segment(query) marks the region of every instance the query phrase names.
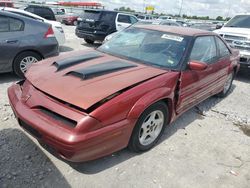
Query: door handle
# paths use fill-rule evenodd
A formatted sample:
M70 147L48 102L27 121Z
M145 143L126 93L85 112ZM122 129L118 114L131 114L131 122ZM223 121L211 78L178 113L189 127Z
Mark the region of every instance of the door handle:
M19 41L17 40L6 40L6 43L10 44L17 43Z
M120 24L118 24L118 26L123 26Z

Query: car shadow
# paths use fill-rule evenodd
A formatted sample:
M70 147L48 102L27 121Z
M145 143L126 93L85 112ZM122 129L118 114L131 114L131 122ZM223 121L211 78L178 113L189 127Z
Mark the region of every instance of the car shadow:
M81 45L85 46L86 47L93 48L97 48L103 44L100 42L95 42L94 44L82 43Z
M240 69L238 73L237 74L236 78L235 79L242 82L249 83L250 83L250 69Z
M0 181L0 187L57 187L70 188L69 184L64 177L56 167L44 153L29 138L25 133L18 129L4 129L0 131Z
M59 49L60 52L69 52L75 50L73 48L66 46L60 46Z
M20 78L13 73L1 73L0 76L0 84L9 83L15 82L19 80L21 80L21 78Z
M205 115L204 114L212 108L224 98L212 97L211 97L209 98L198 105L192 108L183 114L175 121L168 126L166 128L162 136L158 142L156 146L156 147L162 143L162 142L166 142L167 139L174 135L177 131L181 130L185 130L191 123L198 119L204 119ZM144 155L144 153L135 153L130 151L126 148L122 150L117 152L116 152L111 155L95 160L87 162L79 163L74 163L68 162L69 165L76 170L81 173L88 174L95 174L110 168L129 159L139 155ZM234 84L233 84L229 94L227 95L230 95L236 87ZM150 152L154 152L152 151L147 151Z

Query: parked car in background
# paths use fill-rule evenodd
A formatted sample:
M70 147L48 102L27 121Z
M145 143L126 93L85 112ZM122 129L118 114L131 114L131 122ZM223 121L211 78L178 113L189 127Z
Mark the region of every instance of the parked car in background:
M161 25L176 26L180 27L183 26L175 21L169 20L158 20L153 22L152 23L152 24L157 25Z
M65 34L62 27L61 23L56 21L48 20L32 13L20 9L10 8L2 8L2 10L10 12L17 14L34 19L40 21L51 24L56 38L59 44L59 46L62 46L65 42ZM1 11L1 7L0 9Z
M176 22L180 24L184 27L188 27L188 23L182 20L176 20Z
M87 43L92 44L96 41L103 41L106 36L112 33L123 29L128 27L132 24L136 23L138 20L135 16L130 14L113 11L104 10L100 9L96 10L92 9L94 10L85 10L83 14L78 18L78 23L76 28L75 33L79 38L83 38Z
M137 16L138 20L143 21L151 21L155 19L152 15L146 15L148 14L145 15L141 14L143 15L139 15Z
M65 15L64 15L62 19L62 23L64 23L66 25L72 25L76 26L78 22L77 21L78 17L79 19L79 15L74 13L69 13Z
M51 20L56 21L55 15L51 8L46 6L33 5L29 5L29 6L24 9L24 10L32 13L44 18L48 20Z
M180 27L182 26L178 23L174 21L170 20L156 20L152 21L139 21L136 23L130 26L147 25L159 25L174 26ZM104 43L108 41L120 32L121 31L116 31L118 32L115 32L105 37L104 41L102 42Z
M14 7L14 3L12 1L8 0L0 0L0 7Z
M174 19L170 16L161 16L157 18L160 20L167 20Z
M231 47L239 50L240 52L240 60L241 68L248 69L249 71L250 65L250 14L239 14L234 17L230 20L220 29L214 31L223 37Z
M12 13L5 11L0 10L0 60L0 71L1 73L14 71L18 76L23 77L25 73L31 64L35 63L42 59L53 56L58 55L58 43L54 35L51 25L40 21Z
M214 31L216 29L216 25L215 25L211 23L193 23L193 24L189 26L192 28L193 28L209 31Z
M238 60L238 51L231 49L216 33L181 27L168 27L160 25L139 25L125 29L117 34L109 41L105 43L96 50L89 50L70 52L51 59L46 60L31 67L26 74L26 80L12 85L8 90L8 95L11 106L21 127L37 139L43 146L47 147L56 155L70 161L78 162L96 159L127 147L133 151L142 152L151 149L157 142L163 133L165 127L186 111L211 96L216 95L224 97L228 94L231 88L233 79L239 68Z

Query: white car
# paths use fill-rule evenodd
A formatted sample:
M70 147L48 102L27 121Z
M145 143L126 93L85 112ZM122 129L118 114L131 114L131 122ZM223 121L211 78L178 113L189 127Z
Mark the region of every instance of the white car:
M60 22L48 20L32 13L19 9L11 8L3 7L5 8L0 8L0 10L11 12L17 14L28 17L38 20L43 21L43 22L51 24L56 38L60 47L61 46L65 43L65 35L62 26Z
M239 14L230 19L222 28L214 31L215 32L225 39L225 40L231 47L239 50L240 54L240 60L241 68L245 68L249 70L250 70L250 15L249 13L245 13L243 14Z

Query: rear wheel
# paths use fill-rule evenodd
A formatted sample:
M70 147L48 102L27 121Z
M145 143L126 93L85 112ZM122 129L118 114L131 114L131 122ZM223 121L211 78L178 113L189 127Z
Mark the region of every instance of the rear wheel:
M75 26L77 26L77 21L74 21L73 24Z
M227 77L227 78L222 91L218 94L216 95L219 97L223 97L227 96L227 95L229 92L232 86L232 84L234 77L234 72L231 72Z
M168 121L168 109L165 103L161 102L157 102L145 110L138 120L136 124L130 139L129 146L128 146L130 150L137 152L144 151L146 151L152 148L157 142L161 136Z
M27 52L23 52L18 55L15 59L13 64L13 68L16 75L17 74L19 77L24 78L24 75L28 69L32 64L37 62L41 60L42 59L40 55L34 52L28 51Z
M86 43L91 44L95 43L94 42L93 40L88 39L84 39Z

